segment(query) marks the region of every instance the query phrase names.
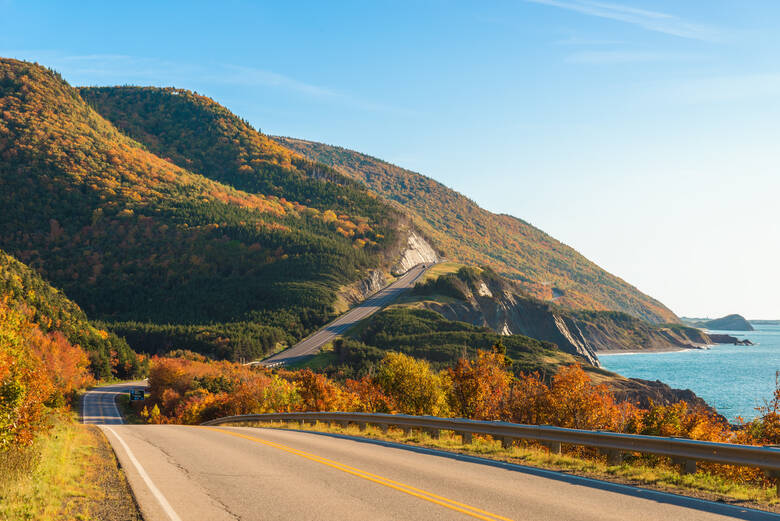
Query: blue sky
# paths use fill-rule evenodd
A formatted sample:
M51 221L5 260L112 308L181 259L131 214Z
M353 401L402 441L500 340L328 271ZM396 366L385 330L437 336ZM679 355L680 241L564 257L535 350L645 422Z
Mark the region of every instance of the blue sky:
M735 311L755 318L780 318L779 256L780 139L780 4L773 1L661 1L517 0L509 2L178 2L48 2L0 0L0 55L36 61L56 69L73 85L144 84L187 88L212 97L266 132L315 140L359 150L431 176L465 194L492 211L510 213L531 222L684 315L721 315Z

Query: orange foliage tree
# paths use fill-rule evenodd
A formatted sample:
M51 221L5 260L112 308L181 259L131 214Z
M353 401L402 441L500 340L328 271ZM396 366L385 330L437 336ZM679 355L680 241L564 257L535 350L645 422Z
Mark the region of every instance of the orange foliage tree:
M88 370L88 358L80 347L71 345L61 333L44 333L31 319L29 311L23 308L11 308L6 298L0 300L0 451L15 446L29 444L37 432L44 430L46 426L44 419L46 406L65 406L75 390L92 382Z

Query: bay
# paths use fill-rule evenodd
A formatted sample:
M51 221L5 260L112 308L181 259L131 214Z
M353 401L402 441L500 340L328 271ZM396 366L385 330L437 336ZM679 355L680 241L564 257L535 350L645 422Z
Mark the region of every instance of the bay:
M630 354L598 354L604 368L627 377L661 381L675 388L690 389L712 406L721 414L733 422L739 417L749 420L758 416L756 408L772 398L775 387L776 372L780 370L780 325L754 325L756 330L751 332L729 331L716 331L751 340L756 346L717 345L705 350L686 350L679 352L644 353Z

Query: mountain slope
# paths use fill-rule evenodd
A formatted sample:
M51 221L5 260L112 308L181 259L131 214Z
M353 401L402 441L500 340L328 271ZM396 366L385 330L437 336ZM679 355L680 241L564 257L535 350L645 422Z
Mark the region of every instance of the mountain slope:
M357 216L369 224L396 216L391 208L379 201L359 183L323 164L311 161L279 144L252 128L249 124L209 98L183 89L144 87L91 87L79 89L81 96L101 114L126 134L144 145L152 152L187 170L247 192L282 198L322 210Z
M64 335L70 343L80 345L89 355L92 374L100 378L115 376L122 378L137 376L142 368L139 360L126 342L114 334L98 329L91 324L82 310L61 292L50 285L35 272L11 256L0 250L0 303L29 314L29 320L44 333L58 331Z
M122 133L85 103L78 93L55 73L35 64L0 58L0 208L0 246L62 288L92 316L110 322L123 321L128 328L142 322L165 326L210 324L214 347L231 343L231 333L212 326L222 323L244 324L260 322L273 330L252 332L243 356L257 356L280 338L288 341L300 337L330 318L338 287L361 278L368 270L381 265L400 240L395 231L397 214L382 205L372 204L369 212L354 214L346 211L356 207L349 195L374 201L363 189L345 179L343 192L331 188L337 183L300 177L312 205L271 194L249 193L203 177L163 159ZM162 348L188 347L163 338L157 345ZM280 186L285 177L279 173L273 184ZM293 172L289 186L296 185Z
M644 294L621 279L603 270L574 250L520 219L506 215L496 215L481 208L468 198L429 178L366 155L339 147L285 137L274 137L279 143L296 151L313 160L320 161L361 182L379 194L397 203L413 216L415 224L450 257L467 264L488 265L500 273L518 281L529 294L542 300L554 300L558 305L578 309L622 311L651 322L661 323L678 321L677 317L661 303Z
M449 255L468 263L493 265L504 274L521 281L525 290L538 298L555 300L560 305L574 308L619 310L655 322L669 322L678 320L671 311L618 278L602 270L573 250L521 220L505 215L495 215L482 209L465 197L423 176L348 150L289 138L268 138L212 100L185 90L129 87L81 88L81 95L97 110L127 134L142 142L153 152L193 171L243 190L264 194L290 194L299 201L311 202L307 187L319 178L327 178L331 191L349 193L348 197L330 196L326 202L332 205L348 201L350 206L339 206L338 211L366 214L377 201L354 189L349 180L358 181L390 200L411 216L418 227Z

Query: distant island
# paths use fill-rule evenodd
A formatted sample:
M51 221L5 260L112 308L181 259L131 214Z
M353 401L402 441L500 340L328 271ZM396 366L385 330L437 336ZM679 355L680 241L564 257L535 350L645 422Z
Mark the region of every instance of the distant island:
M687 324L695 327L704 328L710 330L748 331L753 331L754 329L750 322L742 316L738 314L731 314L729 315L715 319L704 319L683 317L682 321Z

